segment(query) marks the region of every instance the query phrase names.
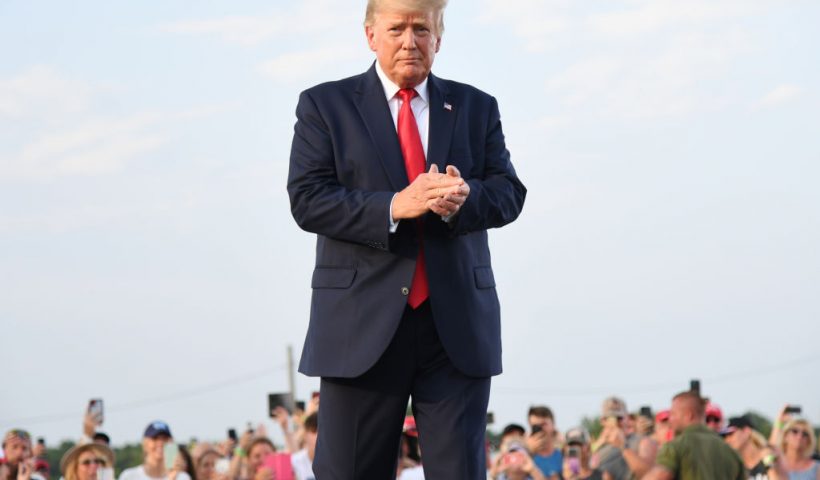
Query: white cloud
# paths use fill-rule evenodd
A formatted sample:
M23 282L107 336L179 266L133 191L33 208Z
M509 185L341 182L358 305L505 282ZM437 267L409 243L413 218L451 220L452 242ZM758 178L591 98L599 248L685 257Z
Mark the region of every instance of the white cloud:
M161 134L149 132L150 128L157 123L160 117L156 114L138 114L129 117L86 121L58 132L43 131L35 141L24 146L19 153L6 161L0 162L0 177L48 177L66 175L87 175L111 172L119 169L130 159L139 154L156 148L166 142Z
M260 63L257 68L267 76L275 80L285 82L306 79L322 71L326 71L333 66L348 63L352 60L360 59L365 60L370 52L362 48L344 45L329 45L308 50L283 54L271 60Z
M167 125L170 120L183 120L208 116L236 107L232 104L203 106L181 112L136 112L119 116L102 115L92 107L95 96L103 90L78 81L67 79L51 67L37 65L7 79L0 79L0 127L10 128L20 119L27 119L26 138L13 138L3 144L0 150L0 179L23 179L46 178L70 175L93 175L113 172L121 169L133 158L163 146L168 140ZM19 145L11 144L16 139Z
M783 105L796 99L804 92L799 86L792 84L783 84L778 86L764 96L757 104L757 108L771 108Z
M631 34L641 34L661 31L682 25L703 25L710 22L739 17L753 15L763 12L771 1L739 0L724 0L717 2L710 0L691 0L684 2L677 0L652 0L637 3L629 9L593 15L588 18L587 22L591 30L601 33L618 35Z
M587 57L546 80L546 89L549 94L558 96L564 106L576 109L588 109L593 115L623 118L653 118L679 115L722 107L727 101L720 92L711 92L702 85L725 74L732 59L748 49L744 32L736 30L717 34L691 33L677 35L667 41L665 46L656 52L608 54Z
M234 15L210 19L192 19L162 24L157 28L164 32L182 34L215 35L225 42L248 46L255 46L270 39L280 36L320 32L363 16L364 11L352 11L348 2L341 0L317 0L309 2L294 2L291 10L281 10L265 15Z
M88 108L93 89L84 83L61 76L51 66L37 65L28 68L12 77L0 80L0 118L23 119L45 116L52 118L65 114L71 114L83 111Z
M227 42L250 46L258 44L271 37L285 28L278 16L255 17L251 16L230 16L217 19L187 20L165 24L158 27L162 31L180 34L198 34L215 35Z
M525 48L529 51L541 51L551 48L555 48L561 41L561 35L573 30L574 25L579 20L573 17L571 8L572 2L565 0L544 2L543 0L509 0L502 2L495 0L485 0L480 10L484 13L477 20L484 24L498 24L510 26L515 35L523 39Z

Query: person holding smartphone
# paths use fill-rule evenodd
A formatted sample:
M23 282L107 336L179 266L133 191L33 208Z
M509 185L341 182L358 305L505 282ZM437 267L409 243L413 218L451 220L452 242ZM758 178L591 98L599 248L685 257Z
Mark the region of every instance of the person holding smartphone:
M625 403L622 399L613 396L605 399L602 406L601 422L603 430L592 446L593 456L592 464L603 471L608 473L615 480L628 480L634 476L639 478L647 472L653 465L657 450L657 443L648 437L628 432L625 425L629 415Z
M192 480L186 471L180 471L176 466L176 458L179 453L178 447L173 444L173 438L169 426L163 421L154 421L146 427L142 441L143 461L141 465L124 470L119 476L119 480Z
M27 431L20 429L12 429L5 433L2 443L3 456L9 472L8 479L37 480L45 480L42 476L35 471L34 460L32 456L32 447L31 436Z
M524 443L520 437L512 437L501 446L502 454L496 458L490 470L490 476L495 480L549 480L550 477L545 476L536 464L530 455Z
M784 427L781 437L776 445L782 454L779 459L781 470L788 475L788 480L820 480L820 464L811 457L815 450L817 443L813 427L806 419L796 418L788 422Z
M94 443L87 443L75 446L66 452L63 456L60 462L60 470L65 480L114 480L114 454L112 450L105 445Z
M532 433L526 438L526 446L535 464L543 475L550 480L559 478L563 459L560 448L556 447L558 433L555 428L554 415L550 408L543 406L532 406L528 413L528 421Z
M774 422L770 433L769 440L769 445L777 445L782 437L785 430L784 428L786 424L800 416L802 412L802 407L793 405L787 404L780 409Z
M606 473L590 466L591 455L590 435L587 430L581 427L575 427L566 432L565 437L565 445L563 451L563 461L562 476L563 480L609 480L613 477Z

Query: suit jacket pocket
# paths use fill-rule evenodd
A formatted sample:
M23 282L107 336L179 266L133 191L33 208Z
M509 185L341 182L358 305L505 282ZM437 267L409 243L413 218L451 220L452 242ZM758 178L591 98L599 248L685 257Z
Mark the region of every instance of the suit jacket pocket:
M356 269L352 267L316 267L313 273L311 286L315 289L319 288L340 289L348 288L351 286L356 274Z
M484 267L475 267L474 272L476 287L480 289L483 289L495 287L495 282L493 272L491 267L488 266Z

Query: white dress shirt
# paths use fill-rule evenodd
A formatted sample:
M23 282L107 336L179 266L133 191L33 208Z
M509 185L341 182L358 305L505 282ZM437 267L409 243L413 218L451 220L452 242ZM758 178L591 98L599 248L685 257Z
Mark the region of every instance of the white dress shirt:
M427 154L429 125L429 98L427 86L428 79L426 77L420 84L415 87L417 94L411 101L411 108L418 127L419 133L426 161ZM398 129L398 115L403 102L398 95L400 87L390 80L381 67L377 60L375 64L377 74L382 84L391 114L395 128ZM391 200L389 214L389 232L394 234L398 227L399 222L394 220L392 214L392 204L395 199L396 193Z
M422 82L414 88L417 94L411 101L411 106L417 125L425 157L427 157L429 124L429 97L427 85L428 80L426 77ZM376 62L376 71L378 76L381 81L396 130L397 130L398 115L403 102L398 95L400 87L391 81L384 72L378 62Z

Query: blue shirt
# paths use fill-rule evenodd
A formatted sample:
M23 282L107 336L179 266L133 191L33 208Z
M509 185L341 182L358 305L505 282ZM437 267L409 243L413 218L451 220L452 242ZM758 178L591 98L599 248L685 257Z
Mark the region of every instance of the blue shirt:
M534 463L545 476L549 476L555 474L561 474L562 470L563 458L561 451L558 449L554 449L551 455L547 456L538 455L536 454L532 456Z

